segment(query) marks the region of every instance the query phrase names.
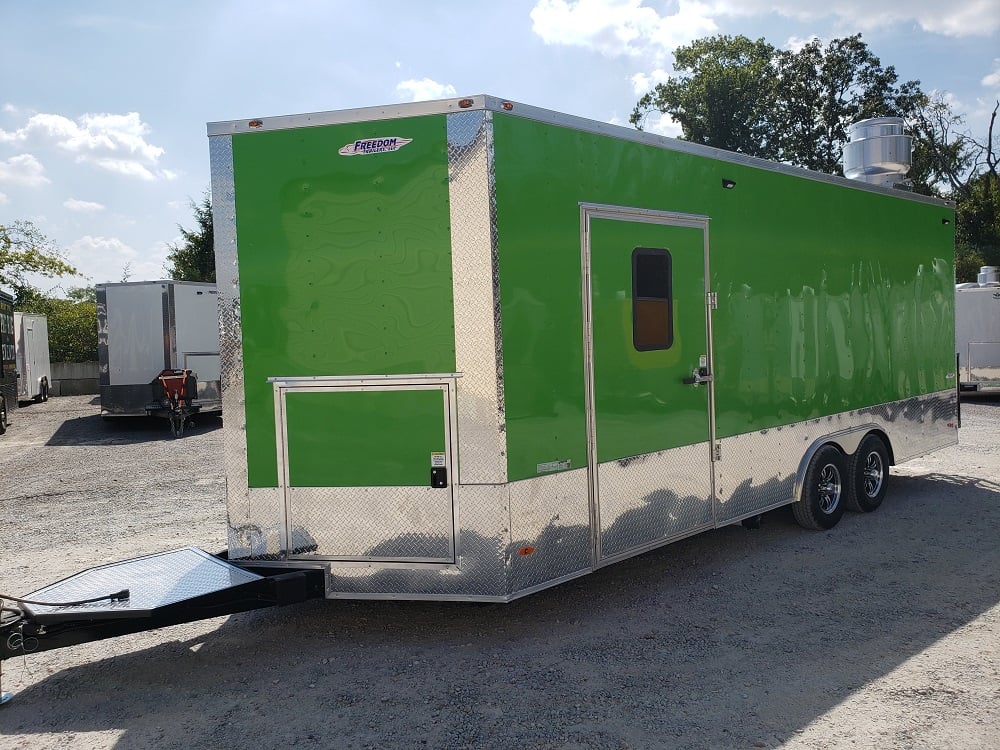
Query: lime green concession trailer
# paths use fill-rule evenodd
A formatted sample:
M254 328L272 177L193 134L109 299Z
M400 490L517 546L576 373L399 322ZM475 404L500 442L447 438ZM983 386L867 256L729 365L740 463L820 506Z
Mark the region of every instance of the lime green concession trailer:
M939 200L790 167L487 96L209 124L223 371L230 559L324 571L326 596L510 600L704 530L746 520L788 503L806 528L831 528L846 510L873 511L886 491L890 466L957 442L954 318L953 208Z

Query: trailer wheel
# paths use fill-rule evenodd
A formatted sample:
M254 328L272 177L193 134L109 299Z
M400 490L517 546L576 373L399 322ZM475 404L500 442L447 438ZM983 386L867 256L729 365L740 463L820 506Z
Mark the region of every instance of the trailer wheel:
M847 474L843 455L834 445L826 445L819 449L811 461L806 471L800 500L792 504L795 519L804 528L818 530L830 529L838 523L844 513L845 479Z
M5 397L0 394L0 436L6 432L7 422L7 411Z
M860 512L872 512L880 506L887 491L889 475L889 463L888 452L883 440L875 434L869 434L863 440L850 460L849 475L849 490L846 497L846 505L849 510Z

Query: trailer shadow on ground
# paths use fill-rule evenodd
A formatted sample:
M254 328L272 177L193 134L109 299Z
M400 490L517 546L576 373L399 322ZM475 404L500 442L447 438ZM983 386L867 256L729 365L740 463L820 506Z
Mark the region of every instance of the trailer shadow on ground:
M332 747L775 747L850 697L993 608L1000 598L1000 554L993 537L1000 520L1000 484L980 479L930 474L894 476L891 493L877 514L848 516L831 532L804 532L795 525L787 508L765 515L763 527L751 532L734 525L685 540L505 605L402 601L320 601L232 616L195 639L166 641L176 629L135 636L133 652L111 642L89 646L115 655L55 672L26 689L0 711L5 733L29 736L42 733L121 732L117 747L232 746L254 736L259 746L299 744ZM885 701L905 699L888 691Z
M165 441L183 440L185 435L175 439L167 419L152 417L103 417L99 415L87 415L66 419L45 444L51 446L117 445ZM200 433L217 430L222 427L222 418L218 415L199 415L185 429L185 434Z

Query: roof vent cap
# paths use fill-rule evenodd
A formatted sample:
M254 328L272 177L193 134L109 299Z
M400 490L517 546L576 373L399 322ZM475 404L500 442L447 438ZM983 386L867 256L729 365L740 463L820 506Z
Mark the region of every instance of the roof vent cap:
M847 178L885 187L898 187L909 188L910 184L905 177L911 165L913 148L912 137L903 133L903 119L899 117L878 117L858 121L848 127L849 142L844 146L843 161L844 173Z

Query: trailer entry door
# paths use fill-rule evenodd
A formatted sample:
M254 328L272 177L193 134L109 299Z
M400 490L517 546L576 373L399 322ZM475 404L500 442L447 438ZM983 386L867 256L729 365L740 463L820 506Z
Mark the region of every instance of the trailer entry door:
M599 564L707 528L713 525L711 450L711 359L706 281L707 256L707 218L605 206L582 205L582 217L587 366L590 485L595 534L595 558Z
M454 412L454 381L371 379L311 379L275 381L278 439L279 478L285 497L285 547L291 557L320 557L326 559L387 562L454 563L455 557L453 416Z

